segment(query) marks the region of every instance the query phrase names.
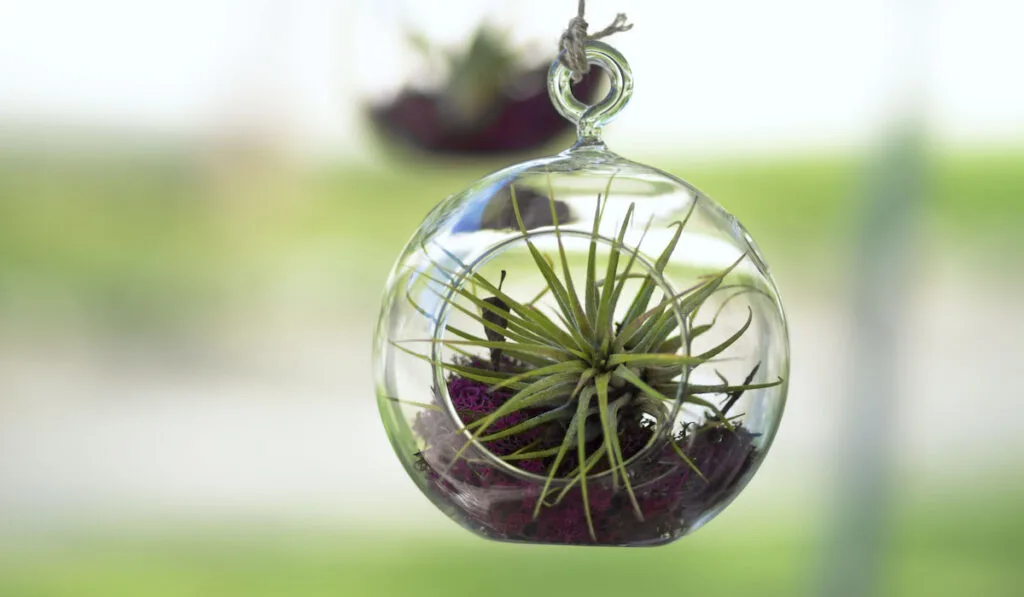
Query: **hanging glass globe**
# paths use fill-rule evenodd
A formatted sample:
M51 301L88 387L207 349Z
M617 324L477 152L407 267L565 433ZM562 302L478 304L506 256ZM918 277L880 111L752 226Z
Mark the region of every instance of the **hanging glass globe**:
M445 2L444 18L438 16L438 4L400 0L379 0L361 5L360 18L355 29L356 47L374 47L374 59L357 63L358 87L370 128L392 145L440 156L518 155L538 150L571 131L552 106L546 94L547 67L551 59L550 39L553 33L537 15L546 5L536 0L499 3L465 0ZM597 71L574 86L575 95L586 100L596 100L601 81Z
M789 361L786 324L777 290L756 244L733 216L686 182L610 152L601 141L601 128L627 103L632 91L632 75L622 55L604 43L588 42L587 58L610 75L612 91L595 106L583 105L570 92L570 72L557 61L549 71L549 95L560 112L579 127L579 142L558 155L518 164L485 177L439 204L426 218L396 262L386 289L375 338L375 374L380 412L395 451L417 486L449 517L480 536L506 541L592 545L656 545L670 542L704 525L730 503L759 468L775 436L785 404Z

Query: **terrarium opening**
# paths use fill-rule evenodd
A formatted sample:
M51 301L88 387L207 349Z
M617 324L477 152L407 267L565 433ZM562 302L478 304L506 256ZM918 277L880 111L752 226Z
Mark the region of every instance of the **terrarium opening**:
M467 443L481 449L481 454L513 473L548 476L551 483L564 483L582 474L592 477L614 473L618 455L625 462L650 448L667 429L689 369L683 365L661 373L673 386L666 386L662 403L651 402L634 385L655 380L641 362L625 354L644 342L644 321L663 321L664 347L682 348L687 327L671 298L677 294L661 277L655 264L637 247L626 246L622 239L562 228L551 205L555 225L514 238L493 248L467 267L457 283L448 284L433 336L433 360L450 365L437 368L436 390L452 415L463 424ZM579 462L589 461L582 472Z

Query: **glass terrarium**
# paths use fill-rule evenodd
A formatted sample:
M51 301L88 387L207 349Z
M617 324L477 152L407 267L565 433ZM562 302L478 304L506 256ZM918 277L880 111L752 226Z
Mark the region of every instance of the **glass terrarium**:
M553 108L546 94L547 67L553 57L549 40L558 33L551 27L557 21L544 18L555 7L539 0L501 1L458 0L446 2L442 11L437 4L399 0L378 0L362 3L355 33L357 48L373 48L373 60L356 62L357 78L367 118L372 130L395 145L431 154L454 156L508 155L536 150L571 131L568 125ZM602 82L597 71L574 86L575 94L586 101L595 100Z
M548 84L557 109L580 126L579 143L561 154L516 165L488 176L442 202L430 213L398 259L387 286L375 338L375 376L380 410L396 453L420 489L451 518L479 535L505 541L601 545L659 545L696 530L722 510L744 488L767 454L782 415L788 378L788 342L785 320L775 285L756 245L738 221L712 200L678 178L611 153L600 140L600 128L627 102L633 86L624 58L608 45L590 41L587 59L608 71L613 88L597 106L582 105L569 93L569 72L556 62Z

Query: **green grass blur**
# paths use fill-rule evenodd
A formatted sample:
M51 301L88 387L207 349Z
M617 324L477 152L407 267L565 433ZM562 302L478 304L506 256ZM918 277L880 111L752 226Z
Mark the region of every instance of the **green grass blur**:
M405 163L386 169L345 168L303 172L249 165L225 176L190 154L137 153L95 157L30 159L7 156L0 160L0 301L16 301L21 289L53 286L74 295L88 311L113 313L112 324L156 322L215 305L238 289L248 289L281 276L283 271L314 267L312 260L330 256L338 292L350 303L375 302L391 262L423 216L437 202L500 164L487 163L456 166ZM835 278L834 268L849 251L860 186L861 162L855 158L833 156L689 164L657 163L715 197L746 224L770 259ZM1017 231L1024 218L1024 154L935 155L929 171L924 238L942 251L997 255L996 262L1009 262L1021 251Z
M257 533L167 534L129 539L82 537L36 547L0 550L0 595L24 597L205 596L230 597L301 595L308 597L417 595L423 597L557 595L627 595L671 592L711 597L770 596L787 597L815 594L822 537L818 528L787 519L767 520L747 528L733 524L713 530L706 529L667 547L629 549L542 547L492 543L461 533L435 537L383 528L381 532L262 535ZM1024 534L1024 517L1018 508L1023 494L1015 490L979 509L979 503L961 498L904 500L891 521L884 577L879 584L879 595L958 597L968 595L1019 596L1024 577L1019 561Z

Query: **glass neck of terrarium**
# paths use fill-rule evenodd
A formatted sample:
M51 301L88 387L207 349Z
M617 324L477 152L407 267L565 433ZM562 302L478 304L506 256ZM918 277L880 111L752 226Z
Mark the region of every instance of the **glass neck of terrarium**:
M575 74L560 60L554 61L549 71L548 82L549 95L555 108L563 117L577 125L578 139L574 148L589 147L603 148L602 127L612 121L617 114L628 102L632 94L633 84L632 74L627 61L618 51L603 42L591 40L586 42L586 56L588 64L604 69L609 78L609 89L607 95L593 105L584 104L573 95L571 87Z
M591 121L582 120L578 123L577 132L577 140L572 149L587 148L596 148L605 149L605 144L602 137L602 127L598 124Z

